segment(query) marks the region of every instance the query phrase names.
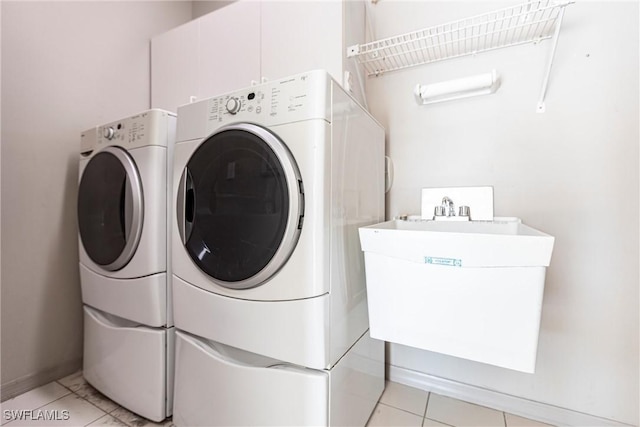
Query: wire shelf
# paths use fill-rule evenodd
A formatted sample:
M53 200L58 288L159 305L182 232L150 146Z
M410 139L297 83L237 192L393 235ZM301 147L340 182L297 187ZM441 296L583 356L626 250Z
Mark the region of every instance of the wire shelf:
M368 76L378 76L386 72L403 69L414 66L532 42L536 43L554 36L556 24L565 6L570 5L572 1L558 2L551 0L535 0L523 4L460 20L364 44L348 47L347 57L356 57L359 63L363 65Z

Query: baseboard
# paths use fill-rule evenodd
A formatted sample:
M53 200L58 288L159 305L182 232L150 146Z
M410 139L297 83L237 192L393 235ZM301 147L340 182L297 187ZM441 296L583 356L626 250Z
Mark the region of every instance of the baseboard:
M0 386L1 392L0 401L5 401L30 390L61 378L77 371L82 368L82 359L77 359L37 373L27 375L17 379L8 382Z
M571 410L506 394L462 383L399 367L388 365L387 379L392 381L435 393L499 410L523 417L558 426L568 426L585 427L589 426L600 427L610 426L623 427L630 427L631 425Z

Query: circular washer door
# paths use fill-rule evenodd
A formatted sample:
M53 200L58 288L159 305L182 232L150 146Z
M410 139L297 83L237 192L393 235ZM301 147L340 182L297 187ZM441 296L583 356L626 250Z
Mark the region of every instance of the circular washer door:
M143 223L143 194L140 176L134 161L124 149L113 146L104 149L91 158L83 171L79 186L78 203L78 218L80 239L87 254L94 263L108 271L116 271L127 265L136 251L141 235Z
M187 252L196 265L219 285L233 289L248 289L264 284L286 263L297 243L301 229L304 212L304 199L302 182L298 168L288 148L277 136L268 130L253 124L237 124L221 128L205 140L192 155L183 173L178 192L177 217L180 234Z

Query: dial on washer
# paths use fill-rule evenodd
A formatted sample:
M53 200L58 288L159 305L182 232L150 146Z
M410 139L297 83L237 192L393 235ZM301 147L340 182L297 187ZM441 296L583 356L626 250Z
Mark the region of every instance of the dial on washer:
M226 107L227 111L231 114L235 114L240 111L241 105L241 103L239 99L235 97L232 97L228 99L226 103Z
M114 138L115 131L114 131L113 127L105 127L103 130L103 136L108 140L110 140Z

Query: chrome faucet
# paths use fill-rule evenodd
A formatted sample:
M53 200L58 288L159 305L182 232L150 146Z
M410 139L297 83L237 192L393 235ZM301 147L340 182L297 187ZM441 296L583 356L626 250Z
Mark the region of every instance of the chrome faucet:
M444 211L444 215L448 217L455 216L455 209L453 201L447 196L444 196L442 200L442 207Z

